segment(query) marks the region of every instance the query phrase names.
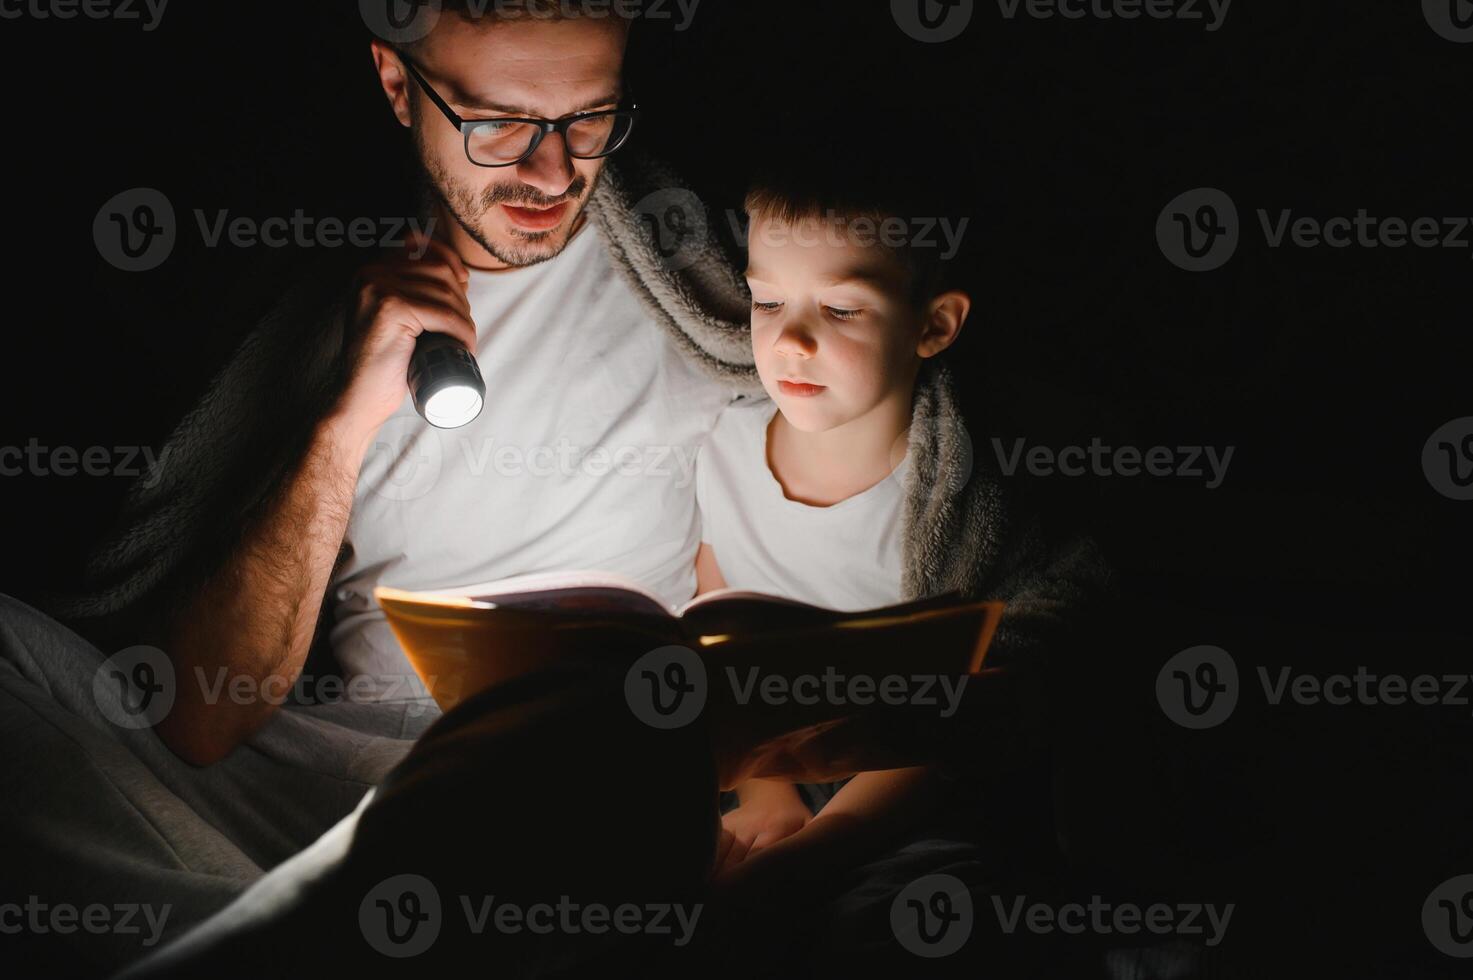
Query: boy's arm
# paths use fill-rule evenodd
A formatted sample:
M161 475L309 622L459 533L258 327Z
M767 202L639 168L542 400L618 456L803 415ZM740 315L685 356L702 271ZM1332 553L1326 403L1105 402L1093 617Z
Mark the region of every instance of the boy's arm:
M715 558L714 551L709 544L702 542L699 547L696 560L697 595L726 587L726 583Z
M749 778L737 784L733 789L737 796L739 806L774 804L781 806L796 804L805 807L793 784L777 780L754 778ZM696 559L697 595L727 587L715 558L714 551L709 544L701 542Z
M740 805L771 803L786 803L793 801L806 808L794 784L786 781L760 778L751 778L737 784L733 789Z
M792 856L816 875L850 866L866 857L887 840L938 806L946 797L953 783L931 765L898 769L864 772L855 775L819 812L803 829L771 847L792 849Z

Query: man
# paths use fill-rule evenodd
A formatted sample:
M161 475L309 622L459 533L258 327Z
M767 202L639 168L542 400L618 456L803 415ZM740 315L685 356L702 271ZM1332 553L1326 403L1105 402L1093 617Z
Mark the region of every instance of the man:
M632 125L620 75L630 25L602 4L528 3L535 17L493 5L447 3L429 35L404 47L373 40L371 52L390 109L414 139L425 173L436 235L366 267L347 294L293 296L255 333L172 441L174 467L154 488L135 491L125 532L101 554L91 595L57 607L132 650L113 658L34 610L0 596L0 729L7 747L0 807L10 886L57 904L133 903L164 910L153 944L204 918L353 810L437 715L371 599L373 585L448 586L549 569L590 566L637 577L673 603L692 595L698 538L690 460L721 407L751 383L743 356L745 300L735 273L697 255L701 283L681 285L640 231L632 206L641 175L606 170ZM454 432L434 430L414 414L405 379L417 336L444 332L476 352L489 390L481 417ZM344 671L348 701L281 708L315 644L325 636ZM66 938L68 954L95 967L118 965L146 949L135 935L88 932ZM151 697L173 679L156 712Z
M412 676L371 595L379 581L412 588L466 584L540 570L595 566L646 581L673 605L692 595L696 521L688 461L730 393L703 376L658 329L616 271L588 218L588 205L608 159L633 126L619 87L628 23L616 17L507 18L444 16L429 36L405 52L375 40L372 50L382 87L398 122L411 129L430 180L442 240L426 241L422 259L398 256L365 269L348 345L349 382L313 431L303 465L268 511L171 626L166 642L179 670L226 668L261 679L300 672L318 621L318 598L331 583L332 646L349 677L369 677L374 695L392 699ZM451 433L433 430L415 418L404 380L417 337L424 331L447 333L478 353L489 386L486 410L472 423ZM271 708L259 702L229 707L182 698L158 731L182 756L201 765L217 761L264 723ZM388 423L400 458L364 456ZM549 133L528 122L496 122L517 117L568 121L567 127ZM438 475L418 471L425 459L438 463Z

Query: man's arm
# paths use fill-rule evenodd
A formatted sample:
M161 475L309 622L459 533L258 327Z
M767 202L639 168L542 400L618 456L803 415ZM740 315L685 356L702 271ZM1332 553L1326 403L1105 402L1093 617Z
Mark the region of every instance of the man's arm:
M197 766L215 762L259 728L269 715L272 700L279 702L300 675L316 628L320 607L346 529L367 439L341 417L321 422L300 465L260 521L248 533L232 560L204 584L167 630L165 644L175 670L176 697L170 712L155 729L174 752ZM248 698L231 697L231 683L238 677L248 678Z
M476 333L464 287L469 275L459 257L445 244L415 235L401 255L363 269L349 350L350 382L334 409L316 426L304 457L225 562L164 625L162 641L175 669L176 697L169 715L155 726L160 737L177 755L198 766L216 762L261 727L300 675L314 635L320 609L347 527L360 467L373 436L404 400L408 367L419 333L429 330L450 334L474 351ZM231 682L239 683L250 696L232 697Z

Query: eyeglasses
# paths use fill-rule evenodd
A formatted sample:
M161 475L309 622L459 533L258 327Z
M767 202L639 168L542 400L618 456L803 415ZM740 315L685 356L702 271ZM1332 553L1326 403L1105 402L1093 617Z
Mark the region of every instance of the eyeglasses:
M613 153L626 142L639 115L637 103L611 110L579 113L553 120L519 117L499 117L481 120L467 120L460 117L430 85L412 61L401 52L396 52L412 77L444 115L464 136L467 157L473 164L483 167L504 167L520 163L533 155L546 135L555 131L563 137L569 156L578 159L597 159Z

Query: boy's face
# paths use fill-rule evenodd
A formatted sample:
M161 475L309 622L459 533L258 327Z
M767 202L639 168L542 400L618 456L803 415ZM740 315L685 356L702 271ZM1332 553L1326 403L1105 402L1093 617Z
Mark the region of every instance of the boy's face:
M866 245L845 234L846 224L813 218L791 225L754 215L749 228L748 282L753 296L751 327L755 361L762 383L789 423L801 431L823 432L854 420L913 386L920 359L921 315L908 304L909 276L902 263L879 244Z

